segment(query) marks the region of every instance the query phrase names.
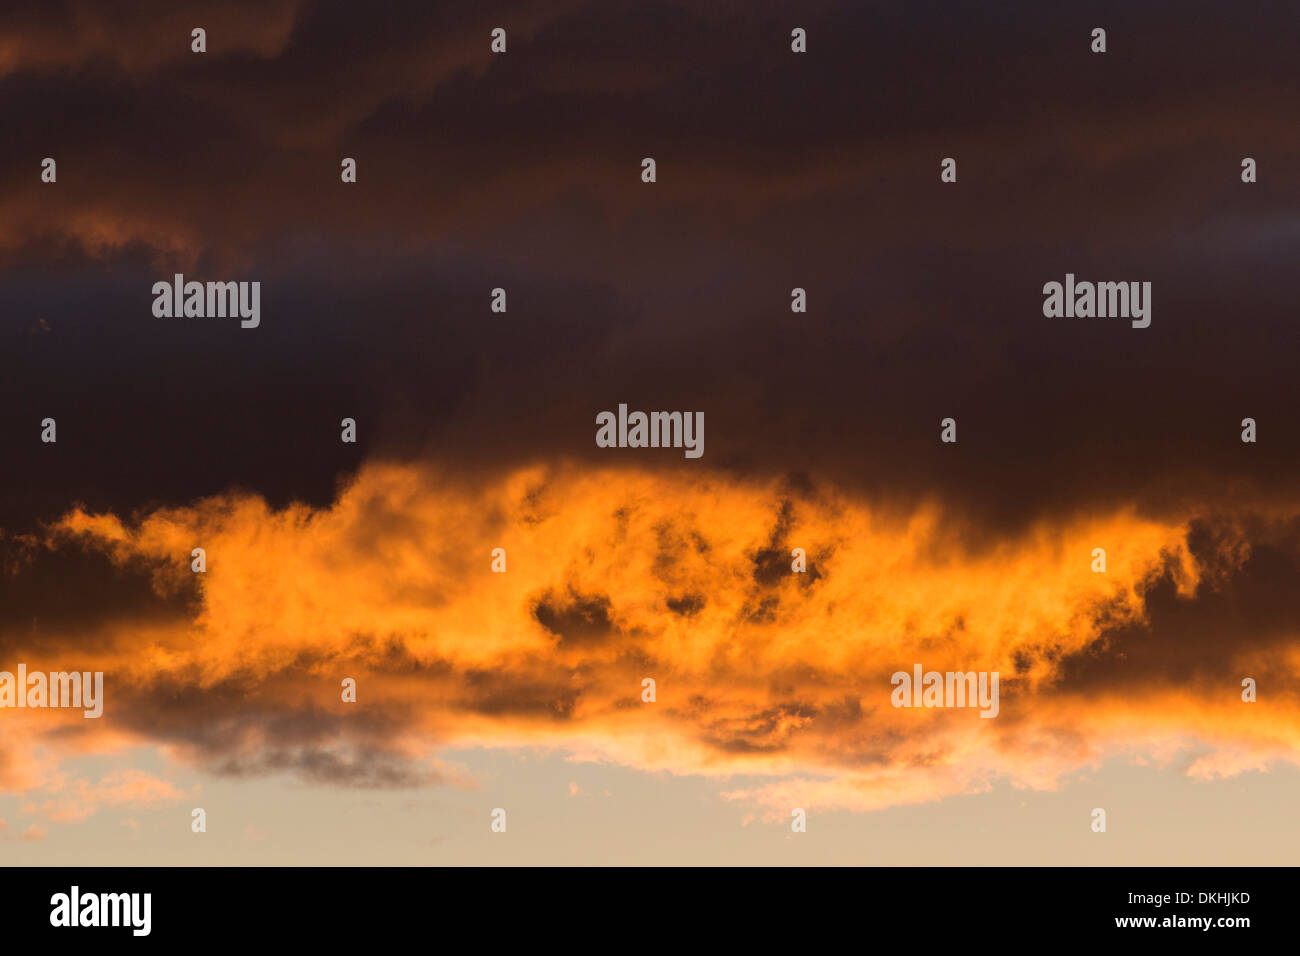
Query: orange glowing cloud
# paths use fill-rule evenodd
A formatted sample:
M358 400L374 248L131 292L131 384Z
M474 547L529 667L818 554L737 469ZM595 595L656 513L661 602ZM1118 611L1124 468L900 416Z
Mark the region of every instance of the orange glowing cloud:
M1240 536L1220 535L1214 548L1189 544L1202 517L1152 520L1125 509L1043 522L1017 537L970 543L973 535L934 504L903 515L800 482L746 482L701 470L668 473L535 467L473 486L418 465L370 464L324 510L295 506L274 512L256 495L232 494L131 517L71 511L48 533L43 548L102 551L121 571L146 569L158 600L192 591L194 614L184 617L114 614L85 634L42 635L64 665L105 670L106 701L103 721L23 711L25 738L55 752L85 752L153 741L173 757L231 774L294 770L319 781L384 786L438 782L471 785L438 751L466 746L559 748L574 758L718 778L721 794L778 817L794 805L867 810L985 790L998 781L1041 790L1112 755L1160 762L1183 750L1197 753L1188 775L1204 779L1294 760L1300 736L1296 635L1285 621L1225 640L1160 632L1155 617L1207 604L1250 568L1251 546ZM894 708L890 675L918 664L931 671L998 671L1002 696L997 719L982 719L974 709ZM146 780L109 786L113 802L170 796ZM1242 702L1240 682L1247 675L1270 689L1256 704ZM6 786L21 790L58 771L47 764L39 774L10 774ZM1171 641L1167 667L1138 652L1156 639ZM44 666L39 649L16 642L30 668ZM737 788L724 780L741 772L770 782ZM191 552L206 551L206 573L191 572ZM491 570L493 548L505 549L506 573ZM356 703L341 700L343 679L356 680ZM795 547L807 555L806 572L791 570ZM1106 550L1106 572L1093 571L1095 547ZM646 678L654 681L655 701L643 699Z

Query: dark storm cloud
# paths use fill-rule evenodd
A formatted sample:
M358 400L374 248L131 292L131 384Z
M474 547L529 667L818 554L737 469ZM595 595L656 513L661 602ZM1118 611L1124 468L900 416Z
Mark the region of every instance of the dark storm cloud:
M102 552L84 548L69 540L56 539L52 547L19 538L0 538L0 650L7 658L17 653L66 654L72 651L96 650L94 639L117 625L179 624L196 614L199 604L198 590L191 579L168 592L159 588L159 566L137 559L119 565Z
M1144 612L1140 621L1104 629L1092 647L1060 660L1060 691L1071 693L1101 689L1122 690L1136 694L1160 684L1188 688L1199 694L1237 696L1242 678L1252 676L1268 685L1269 695L1300 694L1300 684L1287 662L1293 654L1300 611L1300 522L1294 519L1276 522L1222 516L1196 521L1187 537L1189 552L1205 571L1193 594L1178 594L1177 571L1171 560L1149 583L1144 594Z
M122 27L75 16L76 4L4 22L12 53L0 81L10 147L0 158L7 199L0 217L0 338L6 343L0 437L12 452L0 523L11 528L60 513L74 500L118 510L188 500L238 484L282 502L324 503L365 457L429 457L473 473L546 458L634 461L647 467L687 467L652 450L604 452L593 447L595 412L615 407L703 410L708 426L704 464L747 476L795 471L905 505L934 495L975 526L1015 529L1042 512L1134 502L1151 509L1192 500L1288 497L1300 431L1293 405L1295 258L1300 242L1300 137L1290 119L1300 86L1292 41L1300 16L1292 5L1104 4L1074 11L1037 4L556 4L387 4L360 15L351 3L212 8L130 5ZM151 316L151 283L179 271L198 279L260 279L263 325ZM1042 285L1069 272L1083 279L1152 281L1153 325L1042 317ZM209 21L209 54L191 55L183 21ZM359 420L361 447L337 441L342 416ZM487 31L509 29L509 53L491 56ZM38 422L58 418L59 445L40 445ZM938 443L940 418L958 419L958 445ZM58 157L58 185L39 183L39 160ZM789 53L789 29L808 29L809 54ZM341 157L358 158L359 183L338 182ZM1244 416L1260 421L1260 444L1238 442ZM939 183L941 157L958 158L958 184ZM1110 53L1090 54L1088 33L1106 27ZM791 287L808 289L809 313L789 312ZM1245 155L1260 161L1260 183L1239 182ZM657 157L659 182L639 182L641 157ZM488 312L489 291L507 288L509 313Z

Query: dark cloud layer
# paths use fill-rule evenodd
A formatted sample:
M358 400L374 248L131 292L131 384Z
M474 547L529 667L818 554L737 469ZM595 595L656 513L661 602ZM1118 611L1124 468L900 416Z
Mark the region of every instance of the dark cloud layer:
M1011 529L1044 512L1133 501L1145 506L1287 497L1300 443L1293 370L1300 141L1291 118L1300 84L1292 40L1300 19L1293 4L1104 4L1077 11L1038 5L552 3L390 4L359 17L354 4L126 6L121 27L87 18L74 3L8 16L0 94L7 130L0 223L0 438L9 450L0 525L21 529L79 502L123 511L244 486L280 504L296 498L322 505L365 457L429 458L472 475L539 459L620 460L673 469L719 467L743 475L798 473L887 500L937 496L961 515ZM594 448L594 414L624 401L632 407L705 411L706 458ZM151 283L172 273L263 282L263 326L151 316ZM1153 326L1041 316L1041 285L1070 271L1084 278L1152 281ZM209 53L188 53L188 23L209 28ZM338 420L359 419L361 447L338 442ZM958 419L959 445L938 444L939 419ZM508 28L510 53L491 56L487 31ZM59 159L58 185L38 182L40 158ZM38 422L58 418L59 445L40 445ZM958 184L939 183L940 157L958 158ZM789 29L808 29L809 54L789 53ZM360 182L340 184L338 161L356 156ZM1110 53L1090 54L1088 33L1106 26ZM808 289L809 314L789 312L789 290ZM1257 418L1261 442L1242 445L1239 421ZM639 182L639 160L658 159L659 183ZM1239 182L1245 155L1259 160L1260 183ZM508 290L508 314L488 311L490 289Z

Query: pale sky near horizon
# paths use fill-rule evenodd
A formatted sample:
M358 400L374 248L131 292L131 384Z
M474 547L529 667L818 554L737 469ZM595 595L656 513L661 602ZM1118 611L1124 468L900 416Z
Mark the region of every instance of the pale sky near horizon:
M40 841L19 840L25 824L21 798L0 795L0 865L28 866L201 865L415 866L434 865L878 865L1291 866L1300 854L1300 835L1293 823L1300 771L1287 769L1203 782L1185 777L1186 756L1161 769L1116 759L1096 770L1072 774L1057 791L1023 790L998 781L988 792L866 813L811 811L806 833L792 833L788 822L747 821L747 809L718 795L744 781L711 780L566 760L562 755L482 750L445 755L469 769L480 790L431 786L411 791L362 791L306 785L277 776L243 783L183 771L170 776L187 793L199 786L199 795L148 808L105 807L83 821L46 823ZM138 752L127 764L163 774L167 769L157 757ZM190 832L190 810L198 805L208 812L207 833ZM497 806L507 809L507 832L490 832L490 813ZM1107 833L1090 830L1094 805L1108 809ZM78 769L90 774L112 771L111 761L81 760Z

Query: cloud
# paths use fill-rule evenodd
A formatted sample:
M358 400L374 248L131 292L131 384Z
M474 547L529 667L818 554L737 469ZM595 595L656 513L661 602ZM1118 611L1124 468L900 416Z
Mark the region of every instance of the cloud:
M107 672L103 721L58 720L30 740L71 753L152 741L180 760L223 775L290 773L312 783L396 787L471 783L437 754L455 747L560 747L576 758L716 778L758 774L771 782L719 791L774 813L786 802L864 810L985 790L997 781L1043 789L1112 755L1150 756L1197 747L1196 778L1292 762L1300 726L1300 650L1293 624L1300 551L1297 513L1189 513L1180 521L1146 520L1129 508L1039 524L1018 536L981 541L938 506L897 513L808 480L738 481L723 474L532 467L475 487L412 465L367 465L329 507L271 509L256 495L236 493L123 518L74 510L48 532L49 541L101 556L112 569L149 568L159 595L199 588L192 617L108 615L60 644L60 659ZM890 675L919 663L932 670L998 670L1002 712L990 721L969 710L893 709ZM809 554L809 573L797 575L781 565L795 545ZM1240 678L1254 676L1263 690L1257 705L1240 700ZM200 542L210 569L195 582L188 551ZM357 704L341 702L341 678L357 680ZM1107 573L1091 572L1092 548L1107 548ZM494 547L508 550L507 573L490 571ZM641 680L656 678L657 702L641 703ZM144 780L106 790L148 796ZM707 595L682 614L682 595ZM29 668L45 663L32 643Z
M27 532L76 503L120 514L246 487L278 506L297 499L321 508L362 460L429 462L488 480L540 460L608 464L590 438L593 414L623 400L708 414L708 462L760 481L798 470L889 508L912 510L932 497L1001 533L1074 508L1162 510L1178 500L1286 502L1300 446L1292 398L1290 272L1299 237L1295 185L1282 173L1300 152L1300 133L1284 117L1300 91L1282 7L1231 19L1209 5L1144 4L1110 11L1111 54L1087 53L1089 22L1037 3L994 25L975 7L800 4L811 52L789 52L790 6L758 3L739 18L728 5L522 2L487 7L403 2L360 22L349 4L128 5L111 19L78 2L0 21L11 55L0 93L10 147L0 159L8 190L0 224L0 383L0 433L21 437L52 413L65 437L55 449L15 439L11 466L29 480L0 490L0 527ZM197 278L262 281L264 322L254 333L211 321L152 317L151 284L178 271ZM1153 281L1152 328L1042 317L1040 288L1069 271L1091 279ZM187 53L191 23L210 18L210 53ZM335 429L344 415L357 419L363 445L340 447ZM1238 164L1247 149L1262 163L1259 183L1241 184ZM1245 449L1236 438L1245 415L1258 419L1261 441ZM508 26L511 52L491 55L488 31ZM945 416L959 421L957 447L934 440ZM641 184L639 160L656 154L661 181ZM489 291L509 291L507 316L487 313ZM939 183L939 159L958 158L959 182ZM359 183L339 182L341 157L358 158ZM789 313L791 287L807 289L810 312ZM39 161L58 158L59 182L41 183ZM147 461L152 480L103 465ZM147 377L170 402L138 389ZM1215 51L1194 64L1183 50Z
M20 839L26 842L38 842L42 841L46 838L47 832L44 828L36 824L30 824L23 832Z
M117 771L96 782L80 779L70 779L59 773L39 787L44 799L24 805L23 812L27 814L38 814L49 822L81 822L104 808L149 808L183 799L186 794L164 779L136 770Z
M196 27L204 27L210 35L208 48L210 57L238 56L274 57L283 51L302 0L231 0L216 7L203 3L153 3L146 0L125 0L109 10L91 0L70 0L42 10L39 16L28 10L11 9L0 17L0 76L22 70L46 74L108 62L123 70L139 74L178 64L191 56L191 31Z

